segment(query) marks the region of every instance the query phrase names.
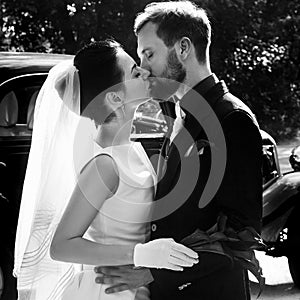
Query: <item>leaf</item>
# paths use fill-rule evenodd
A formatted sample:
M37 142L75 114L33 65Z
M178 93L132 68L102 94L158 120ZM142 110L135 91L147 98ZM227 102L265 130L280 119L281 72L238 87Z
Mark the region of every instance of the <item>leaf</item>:
M235 258L240 266L248 270L255 276L258 281L260 288L257 298L260 296L263 289L265 285L265 279L263 276L262 269L259 264L259 262L256 258L253 250L251 254L252 254L250 259L243 256L241 257Z

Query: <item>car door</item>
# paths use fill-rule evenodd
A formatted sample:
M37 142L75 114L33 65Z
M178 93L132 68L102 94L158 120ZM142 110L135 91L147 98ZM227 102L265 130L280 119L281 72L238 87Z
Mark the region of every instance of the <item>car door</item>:
M18 208L22 190L23 183L31 141L31 137L33 122L33 112L36 98L39 90L46 78L47 74L41 73L37 74L23 75L11 79L5 82L0 85L0 161L2 165L1 172L2 177L1 191L10 202L13 202L15 207Z

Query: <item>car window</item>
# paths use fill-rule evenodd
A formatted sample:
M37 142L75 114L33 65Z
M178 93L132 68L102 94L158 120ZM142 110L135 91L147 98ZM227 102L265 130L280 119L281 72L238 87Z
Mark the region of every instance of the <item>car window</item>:
M274 178L278 176L279 173L277 168L276 157L277 154L274 145L264 145L263 148L263 162L262 166L263 180L263 184L267 183Z
M0 86L0 137L19 136L31 136L33 125L33 118L35 102L39 91L43 83L46 78L47 74L34 74L14 78ZM148 137L162 137L168 132L168 126L161 108L158 101L152 99L147 102L139 106L134 117L131 138Z
M133 122L132 131L132 136L137 136L146 135L152 137L160 136L164 136L168 130L168 126L161 108L157 100L152 99L147 102L139 106L135 114Z
M46 74L32 74L34 75L16 77L0 85L0 137L4 138L7 137L29 137L32 135L33 117L34 108L37 95L46 77Z

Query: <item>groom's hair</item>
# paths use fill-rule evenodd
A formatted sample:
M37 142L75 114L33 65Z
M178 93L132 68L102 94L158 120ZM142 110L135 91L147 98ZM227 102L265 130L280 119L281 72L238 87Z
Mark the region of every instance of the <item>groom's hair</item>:
M194 45L196 51L196 55L199 62L202 63L206 61L206 53L211 41L211 26L207 15L204 9L198 7L193 3L189 1L172 1L168 2L154 2L149 4L145 7L144 11L138 14L135 20L134 29L136 36L144 26L149 22L151 22L157 25L157 36L162 39L167 47L172 47L179 40L184 37L188 37Z
M97 95L100 101L104 96L104 91L109 91L109 89L119 88L122 81L123 83L124 76L124 72L119 66L117 56L119 50L123 49L119 43L111 39L106 39L108 40L93 42L87 45L78 51L74 59L74 66L79 70L80 88L80 98L81 114L85 110L92 101ZM107 113L105 107L102 107L102 112L104 116L102 121L100 115L94 116L93 119L98 118L99 123L109 122L116 115L113 113L111 114ZM92 108L89 111L90 114Z

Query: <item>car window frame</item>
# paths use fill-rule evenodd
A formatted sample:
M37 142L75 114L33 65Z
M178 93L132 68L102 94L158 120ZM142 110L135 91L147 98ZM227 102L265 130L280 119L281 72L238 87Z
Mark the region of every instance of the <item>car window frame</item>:
M45 72L41 72L37 73L24 74L13 77L6 80L0 84L0 99L2 99L8 92L13 91L16 85L20 88L24 88L24 89L28 87L39 86L41 87L45 81L49 73ZM15 135L17 136L11 135L12 136L6 135L0 136L1 141L2 140L13 140L17 139L19 140L26 139L31 139L31 135L27 134L29 135ZM16 127L19 127L27 125L26 123L21 123L17 122ZM18 101L20 101L19 98Z

